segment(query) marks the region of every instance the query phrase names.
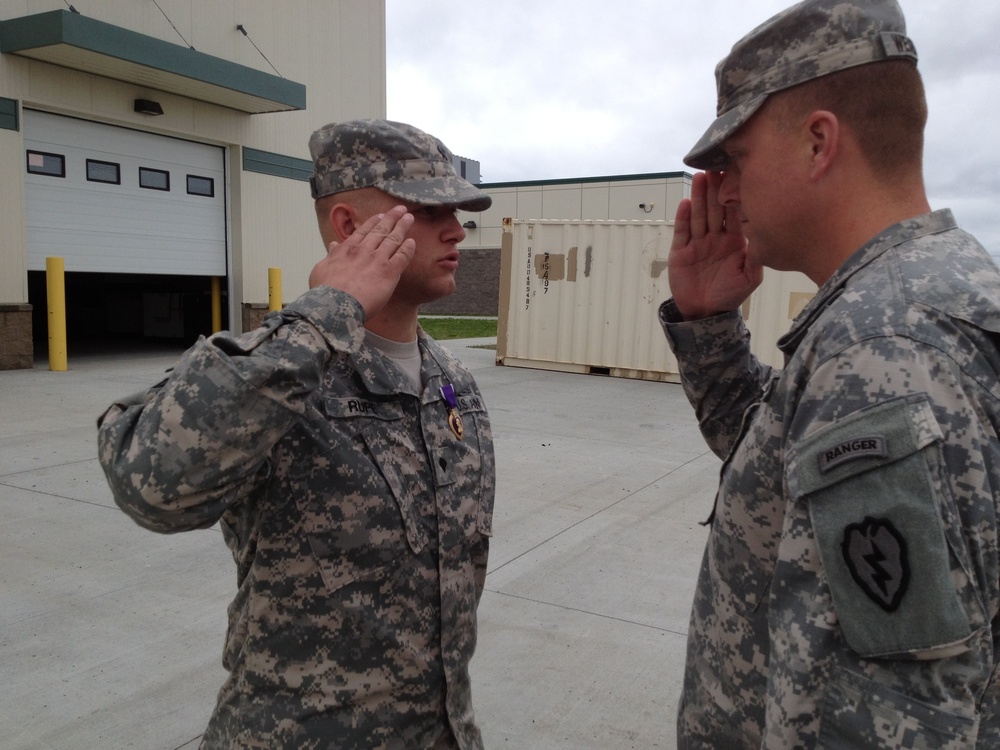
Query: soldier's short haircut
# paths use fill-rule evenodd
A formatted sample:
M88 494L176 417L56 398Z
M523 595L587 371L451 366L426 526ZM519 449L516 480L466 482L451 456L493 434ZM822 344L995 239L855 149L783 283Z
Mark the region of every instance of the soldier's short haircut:
M779 121L786 127L795 125L812 112L818 110L829 110L853 133L864 157L875 174L885 179L891 179L921 167L925 127L927 119L927 104L922 79L916 67L904 61L885 61L878 63L852 68L809 81L783 93L776 110Z

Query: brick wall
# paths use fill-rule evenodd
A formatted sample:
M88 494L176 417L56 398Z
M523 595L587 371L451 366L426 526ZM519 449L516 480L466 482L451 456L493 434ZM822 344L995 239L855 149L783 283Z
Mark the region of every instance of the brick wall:
M499 312L500 248L462 249L456 277L457 289L453 294L431 303L421 306L420 314L441 315L497 316ZM268 305L263 303L245 303L242 307L243 331L249 331L257 328L268 311Z
M32 315L32 304L0 304L0 370L29 369L33 367Z
M269 305L266 303L244 303L242 306L242 332L248 332L258 328L269 311Z
M421 313L437 315L449 314L487 316L497 316L499 311L500 248L461 249L461 256L456 276L457 289L453 294L431 303L421 306Z

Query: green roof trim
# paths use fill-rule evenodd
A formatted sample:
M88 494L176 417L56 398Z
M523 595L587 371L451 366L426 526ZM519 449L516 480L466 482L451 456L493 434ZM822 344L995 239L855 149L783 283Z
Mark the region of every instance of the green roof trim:
M484 190L499 188L562 185L588 183L613 182L686 178L691 179L692 174L682 171L673 172L653 173L606 176L600 176L577 178L563 178L547 180L514 181L506 182L480 183L477 187Z
M313 170L313 166L310 160L286 156L243 146L243 170L253 172L289 178L308 182Z
M18 101L12 99L0 97L0 129L10 130L15 131L19 131L19 116Z
M0 21L0 52L21 55L150 88L178 94L251 113L297 110L306 108L306 85L220 58L65 10L46 12Z

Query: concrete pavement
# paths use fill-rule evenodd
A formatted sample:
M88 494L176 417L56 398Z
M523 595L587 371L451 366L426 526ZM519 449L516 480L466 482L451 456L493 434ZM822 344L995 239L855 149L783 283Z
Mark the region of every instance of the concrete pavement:
M446 342L475 373L491 414L496 439L498 486L489 572L481 606L479 647L472 666L474 701L487 748L598 750L675 747L674 731L689 608L706 532L697 522L708 516L720 463L705 447L679 385L495 366L489 339ZM115 507L96 458L95 418L116 397L145 388L160 379L179 351L74 356L71 346L68 372L50 372L43 358L34 370L0 372L0 715L0 746L8 750L196 749L224 676L221 661L227 606L236 588L234 565L217 529L163 536L140 529Z

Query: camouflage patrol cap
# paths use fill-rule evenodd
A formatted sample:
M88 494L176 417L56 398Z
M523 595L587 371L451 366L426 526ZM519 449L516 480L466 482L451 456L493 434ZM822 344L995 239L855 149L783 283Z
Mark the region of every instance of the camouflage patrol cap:
M720 147L724 140L736 132L759 109L770 94L825 75L863 64L891 59L909 59L916 63L917 55L912 41L906 36L904 16L896 0L805 0L774 16L742 38L716 67L718 99L717 119L684 158L684 163L696 169L717 170L724 168L726 158Z
M492 198L456 174L452 152L438 139L408 124L378 119L368 119L329 124L312 133L309 144L313 162L313 174L310 180L313 199L340 192L368 187L375 187L396 198L419 205L432 206L444 205L470 211L484 211L492 204Z

